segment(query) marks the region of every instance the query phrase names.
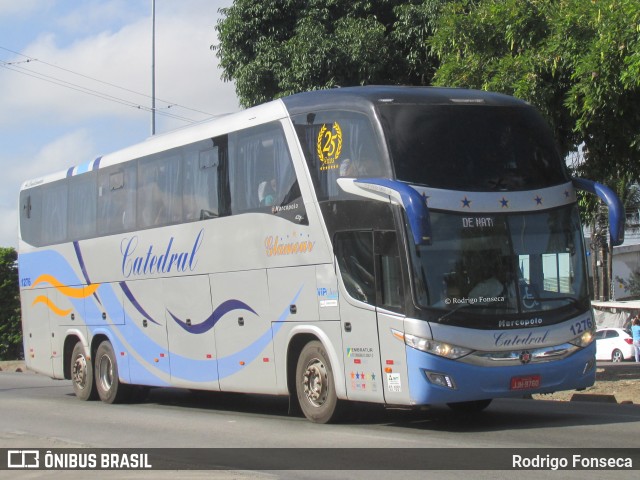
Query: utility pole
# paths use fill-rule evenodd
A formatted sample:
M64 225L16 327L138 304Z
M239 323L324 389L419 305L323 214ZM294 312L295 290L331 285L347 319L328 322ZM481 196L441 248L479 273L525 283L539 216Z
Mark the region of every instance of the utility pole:
M152 98L151 113L151 136L155 135L155 115L156 111L155 100L155 0L152 0L152 60L151 64L152 76L151 94Z

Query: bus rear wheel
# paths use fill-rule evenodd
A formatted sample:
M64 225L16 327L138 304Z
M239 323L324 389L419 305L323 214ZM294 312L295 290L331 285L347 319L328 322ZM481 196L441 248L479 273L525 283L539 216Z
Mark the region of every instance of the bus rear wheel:
M98 394L102 401L110 404L126 402L130 397L131 390L129 385L121 383L119 380L117 363L113 348L109 341L105 340L98 347L95 357L95 381Z
M79 340L75 345L72 353L70 366L71 376L74 393L76 397L83 401L94 400L98 397L94 376L93 366L89 357L86 357L85 350Z
M313 341L305 345L298 359L296 371L296 391L299 404L306 418L315 423L328 423L337 419L340 405L336 394L334 377L331 365L325 349L321 342Z

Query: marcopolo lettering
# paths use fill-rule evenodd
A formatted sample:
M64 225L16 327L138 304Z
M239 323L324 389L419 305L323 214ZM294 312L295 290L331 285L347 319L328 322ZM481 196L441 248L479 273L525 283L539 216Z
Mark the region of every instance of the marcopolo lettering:
M527 319L508 321L510 320L500 320L498 323L498 327L500 328L519 327L517 328L542 325L543 323L542 318L536 318Z
M138 236L123 239L121 243L122 265L122 273L126 279L132 276L149 275L164 273L194 271L197 265L197 254L202 244L204 234L202 229L196 237L190 250L188 251L174 251L174 237L171 237L164 248L160 249L156 249L151 243L142 255L138 255ZM163 252L158 255L158 251Z

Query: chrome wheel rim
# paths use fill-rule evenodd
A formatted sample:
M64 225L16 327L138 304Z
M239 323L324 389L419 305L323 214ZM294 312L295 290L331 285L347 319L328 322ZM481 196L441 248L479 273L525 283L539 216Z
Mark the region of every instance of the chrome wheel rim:
M322 361L318 359L313 359L308 364L305 370L303 378L304 394L307 399L313 406L318 407L322 406L326 401L328 394L328 373L326 367Z
M87 363L86 359L84 355L78 355L75 359L73 366L72 377L75 385L80 389L86 388L87 380Z
M103 355L100 360L99 367L99 379L102 387L104 391L108 391L111 389L113 382L113 366L111 360L108 355Z

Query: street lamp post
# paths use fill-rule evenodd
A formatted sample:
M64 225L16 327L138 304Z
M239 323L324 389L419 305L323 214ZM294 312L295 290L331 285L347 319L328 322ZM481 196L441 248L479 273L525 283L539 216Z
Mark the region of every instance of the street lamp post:
M152 100L151 111L151 136L155 135L155 109L156 111L155 102L155 0L152 0L152 55L151 68L152 72L151 91Z

